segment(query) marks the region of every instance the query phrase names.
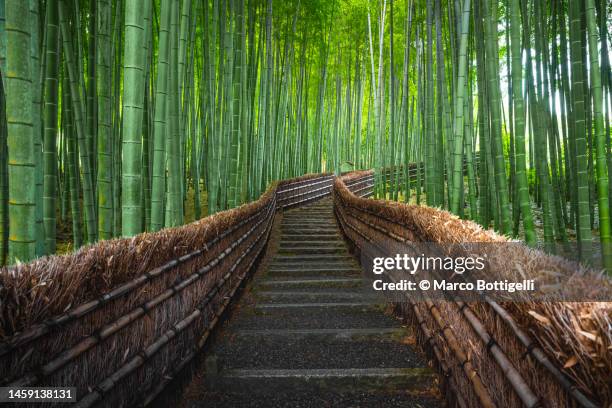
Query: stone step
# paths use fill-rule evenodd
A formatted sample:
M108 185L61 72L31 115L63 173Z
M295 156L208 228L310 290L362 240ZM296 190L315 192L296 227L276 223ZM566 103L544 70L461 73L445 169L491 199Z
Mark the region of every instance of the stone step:
M310 205L306 205L302 207L300 207L294 208L294 211L286 211L285 214L290 215L297 214L303 212L316 211L325 212L329 212L331 211L333 207L332 207L331 203L311 203Z
M286 291L257 291L255 294L259 300L272 303L277 302L305 303L314 301L322 303L335 303L349 301L357 301L380 302L384 300L374 292L338 290L334 292L324 291L326 292L310 291Z
M336 273L340 274L345 273L360 273L362 270L356 263L338 262L331 261L327 263L323 262L313 263L315 262L301 261L290 261L288 260L283 262L273 262L268 269L268 272L294 274L307 274L310 272L311 274L326 273Z
M281 236L284 236L285 234L294 235L306 236L311 237L322 235L338 234L339 232L338 228L330 229L287 229L281 228ZM311 239L313 238L308 238Z
M308 237L323 235L327 235L338 234L340 233L338 228L309 229L288 227L282 227L280 232L282 237L286 235L291 235L310 236Z
M355 328L388 327L398 327L398 321L392 317L382 313L381 307L368 306L335 308L329 307L290 307L278 308L256 309L248 314L238 314L233 322L233 328L238 329L328 329Z
M342 236L338 233L322 233L318 234L281 234L281 242L300 241L308 241L315 240L319 242L324 241L340 241L344 242Z
M293 254L297 255L310 254L344 254L348 253L347 249L343 246L339 247L321 246L316 246L283 247L281 243L281 247L279 249L279 254Z
M316 209L318 210L309 210L305 211L305 210L288 213L283 214L282 221L288 220L294 220L309 221L310 217L315 218L322 218L330 220L335 218L335 213L329 209L324 211Z
M367 339L371 340L380 339L401 339L411 336L412 332L411 328L401 326L401 327L352 328L334 329L280 329L260 330L256 329L250 330L237 330L231 332L231 336L248 338L251 342L253 338L265 338L270 337L274 338L307 339L317 339L336 340L343 339L360 340Z
M193 408L219 408L238 407L261 408L303 408L324 407L345 408L368 407L401 408L441 408L446 406L439 397L421 393L415 394L401 391L395 392L375 392L371 393L361 392L354 393L338 392L331 390L324 391L320 390L316 393L307 390L303 391L288 389L268 394L262 389L258 393L234 391L216 392L212 390L208 391L204 388L200 388L188 396L189 405L184 405ZM161 404L158 406L172 406L172 404Z
M292 221L309 222L312 220L322 220L331 221L335 220L335 216L334 212L330 211L323 212L315 211L300 211L293 213L289 214L287 213L283 215L282 222L290 220Z
M274 269L270 268L268 271L267 276L272 277L285 277L289 279L298 279L304 277L318 276L335 277L361 277L361 270L354 268L343 268L345 269L337 268L305 268L300 266L295 268L282 268Z
M314 248L321 247L346 248L344 241L338 240L326 240L325 242L319 241L316 237L312 237L313 240L295 240L283 239L280 244L280 248L306 247L312 247Z
M211 355L215 355L218 368L221 372L228 369L318 369L322 368L333 369L407 367L418 367L427 366L423 356L410 347L406 347L405 343L414 341L414 336L397 334L393 338L391 335L374 337L370 334L364 335L354 331L340 336L321 335L311 336L269 336L253 337L237 336L230 332L223 336L219 345Z
M257 285L252 288L252 293L256 295L262 292L289 292L298 294L303 293L307 294L310 293L326 294L331 295L338 293L351 293L363 295L372 295L377 296L381 299L385 299L385 296L377 292L375 292L368 286L364 284L360 287L351 287L347 288L330 286L328 287L316 287L305 285L295 285L291 287L279 286L263 286L255 284Z
M270 394L287 390L319 392L323 390L332 390L336 392L385 392L398 391L420 393L430 391L435 383L436 376L429 368L346 368L344 369L236 369L222 370L216 375L206 374L210 385L216 389L247 391L257 394L263 392Z
M304 216L304 219L300 220L290 221L287 222L283 221L281 225L283 229L284 228L338 228L335 223L333 223L330 221L320 221L312 220L308 219L308 216Z
M315 261L303 258L297 255L296 254L295 259L291 257L276 260L271 263L269 269L274 271L279 270L284 270L288 272L299 271L314 271L318 272L323 271L332 271L336 270L347 271L347 270L359 272L361 269L359 265L353 261L346 261L330 259L329 261Z
M270 287L279 287L284 288L289 287L293 288L297 287L304 288L359 288L365 285L364 280L360 278L342 277L310 276L300 276L299 278L293 279L278 278L274 279L267 279L257 282L257 286Z
M273 258L273 262L284 263L288 262L292 262L297 263L297 262L313 264L320 263L328 264L329 263L340 263L356 265L355 257L349 254L325 254L315 255L311 254L293 255L289 255L279 254Z
M274 260L269 266L269 270L275 271L278 270L286 270L287 272L298 271L306 271L310 270L315 271L331 271L335 270L350 271L354 271L358 272L362 270L359 264L353 260L346 260L339 258L334 258L330 257L327 261L325 259L319 260L307 259L298 255L287 255L289 256Z
M281 230L287 230L292 228L305 230L308 229L326 230L333 229L338 232L338 228L335 223L332 223L328 221L324 222L310 222L306 223L302 222L295 222L286 222L288 223L283 222L281 225Z
M329 233L339 233L339 228L335 225L324 224L320 225L303 225L305 224L297 225L291 225L281 224L281 231L285 233L292 233L297 234L308 233L312 234Z
M284 224L297 224L301 225L324 224L328 224L335 225L335 219L332 215L318 216L313 216L309 214L304 213L289 217L283 217L282 222Z
M293 212L286 212L283 216L283 220L288 219L286 218L292 219L297 218L303 215L307 215L315 217L327 217L331 218L334 217L334 212L330 208L326 209L322 209L314 209L300 210Z
M301 261L291 261L287 260L282 262L274 262L269 266L268 271L274 275L281 274L285 274L289 276L306 276L310 275L315 276L323 274L332 275L336 274L340 275L345 274L361 274L362 270L357 264L353 263L335 262L331 261L327 263L323 262Z
M293 309L305 309L309 310L314 309L329 309L330 311L345 310L357 310L361 311L372 310L377 310L381 309L381 302L372 300L357 300L353 301L333 302L325 302L275 303L257 303L254 307L255 311L261 313L272 313L276 310L280 310L283 311Z

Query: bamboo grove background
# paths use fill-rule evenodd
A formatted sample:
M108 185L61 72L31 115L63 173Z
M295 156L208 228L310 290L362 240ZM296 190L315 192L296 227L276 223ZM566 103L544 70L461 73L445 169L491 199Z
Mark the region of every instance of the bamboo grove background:
M197 218L256 199L271 181L314 172L372 168L390 170L376 172L377 197L441 207L531 244L577 241L582 259L588 261L594 252L611 268L610 242L612 74L610 68L611 2L607 0L291 0L0 0L0 160L0 252L2 263L22 262L58 251L58 235L67 230L74 248L100 240L184 224L188 210Z

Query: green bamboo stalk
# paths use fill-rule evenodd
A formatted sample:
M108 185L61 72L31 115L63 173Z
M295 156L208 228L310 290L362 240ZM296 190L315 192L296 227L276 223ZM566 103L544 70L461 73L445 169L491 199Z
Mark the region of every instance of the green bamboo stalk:
M228 207L233 208L240 204L239 171L240 167L239 160L239 153L241 137L241 128L240 109L242 72L241 59L241 42L234 39L229 43L232 56L231 85L229 89L231 93L231 129L229 134L228 153L228 170L229 174L228 187ZM235 16L231 36L235 37L243 30L240 26L242 19L238 13L242 13L234 5L234 0L229 0L231 17ZM232 46L235 42L236 46Z
M109 0L100 0L96 8L97 15L96 21L97 25L96 32L97 40L96 63L97 109L97 172L98 238L103 239L110 239L113 235L112 225L113 219L113 196L112 185L113 181L112 156L112 134L111 130L112 122L111 87L109 86L112 82L111 73L111 38L112 8Z
M521 33L520 24L520 0L510 0L511 60L511 70L513 89L512 98L515 122L514 123L515 163L516 172L515 177L517 196L519 202L520 212L522 216L525 240L528 245L534 245L537 240L535 232L530 202L528 182L526 170L525 145L525 110L522 87L523 80L522 67L522 48L520 42Z
M454 109L455 115L454 120L453 141L454 145L452 151L453 158L452 167L452 182L453 180L450 208L451 212L458 213L460 209L460 204L461 192L463 189L463 155L464 133L465 129L464 125L463 104L467 71L467 50L469 29L470 11L470 0L464 0L461 19L460 34L459 62L456 86L456 90L454 96L455 105Z
M151 195L151 223L149 227L150 231L156 231L164 227L164 197L166 189L166 152L165 148L168 132L167 119L168 115L167 110L169 71L170 32L172 0L161 0L161 18L159 36L158 63L155 93L155 102L153 144L152 188Z
M8 181L8 154L7 137L8 133L6 111L6 100L4 72L0 67L0 265L5 265L7 261L9 242L9 222L8 218L9 214L8 208L9 188Z
M5 75L7 66L6 63L7 48L6 45L6 9L5 0L0 0L0 70L2 74L3 86L4 87L6 86L5 81Z
M437 141L434 116L435 106L433 70L434 69L433 52L433 35L432 31L433 21L433 4L432 0L427 0L426 11L427 58L425 66L426 75L425 82L425 137L427 141L426 154L425 163L426 161L426 200L428 205L433 206L440 206L440 197L438 197L438 186L440 182L437 172L438 168L436 161Z
M80 158L83 174L83 200L85 211L85 218L88 242L95 242L97 229L96 224L96 216L94 206L91 162L85 132L84 116L85 112L82 99L83 77L78 70L78 63L75 62L75 55L72 43L72 36L69 28L67 0L60 0L59 5L59 11L61 34L63 45L63 52L65 64L68 72L71 100L73 104L72 113L78 141Z
M142 224L143 214L141 197L142 145L142 126L144 87L144 70L145 60L144 43L145 35L144 31L145 17L150 11L150 1L146 1L144 11L138 2L126 2L125 17L125 48L123 74L124 78L123 99L122 184L122 196L121 200L122 212L122 235L128 237L142 232Z
M35 139L33 119L34 118L33 105L30 45L31 38L30 25L25 23L30 21L29 1L9 1L6 5L6 47L7 51L6 84L6 109L8 136L9 204L9 263L26 262L36 257L36 170Z
M97 90L96 81L96 40L97 35L96 30L96 1L89 0L89 12L87 24L87 48L86 52L87 70L86 74L87 78L86 87L84 88L86 100L85 111L86 115L85 119L86 125L86 135L92 175L92 182L93 196L97 197L97 186L95 182L98 163L96 159L97 155L97 131L97 101L96 94ZM97 203L94 206L97 212ZM97 225L96 227L96 235L97 233Z
M99 0L96 9L96 35L97 39L96 62L96 81L98 102L97 107L97 144L98 164L97 181L98 203L98 238L103 239L110 239L113 235L113 204L112 197L113 193L112 186L113 179L112 172L111 97L110 93L111 75L111 40L110 36L112 13L111 5L109 0Z
M484 7L486 56L488 87L490 99L491 127L491 145L494 158L493 162L495 173L497 199L500 210L500 221L501 231L505 234L511 234L512 229L506 171L502 142L501 125L501 101L499 83L498 61L497 28L497 2L492 2L488 5L489 0L483 0Z
M111 61L112 73L111 84L112 88L111 93L112 118L111 131L111 149L112 159L111 161L112 193L113 223L112 221L113 236L117 236L121 235L121 140L121 105L120 100L122 80L121 82L121 71L124 44L122 32L124 17L124 9L125 4L122 0L118 0L115 9L111 42Z
M59 78L59 25L58 4L57 0L48 0L46 4L46 42L45 46L46 58L44 113L44 133L43 156L44 178L44 191L43 196L44 218L45 252L51 254L56 252L56 214L57 192L57 149L56 142L58 135L58 100Z
M583 49L581 41L581 34L580 0L570 0L569 4L570 16L570 53L571 69L573 117L573 129L572 136L575 147L576 165L576 188L577 202L576 229L581 258L588 263L592 253L592 238L590 216L588 173L588 166L585 121L586 123L585 107L583 63Z
M0 265L5 265L7 261L9 241L8 198L9 198L8 185L8 151L7 140L8 134L6 112L6 55L7 51L6 42L6 15L5 0L0 0L0 82L0 163Z
M166 196L165 219L165 227L179 226L182 222L182 218L181 175L180 141L179 108L180 98L179 100L178 73L175 69L170 69L168 91L168 106L169 128L166 147L168 167L168 183ZM179 11L177 2L172 2L171 10L169 64L169 68L178 64L179 20Z
M609 190L608 170L607 165L606 138L603 114L603 96L601 76L601 72L598 53L598 44L600 44L596 19L594 0L586 0L586 14L588 34L590 64L591 94L593 102L594 133L596 157L597 200L598 204L599 222L600 241L602 245L604 267L612 274L612 241L610 224L608 188Z
M30 43L31 72L33 125L34 141L35 172L36 234L36 257L41 256L45 254L45 237L43 221L43 178L42 123L41 119L42 111L42 85L39 36L40 27L39 16L39 2L36 0L30 0L30 16L29 18L31 38Z
M74 121L72 113L72 104L70 98L69 81L65 73L62 84L62 122L64 138L66 142L67 163L66 167L70 200L72 222L73 248L78 249L82 244L81 213L79 199L79 186L78 163L78 147L73 125Z

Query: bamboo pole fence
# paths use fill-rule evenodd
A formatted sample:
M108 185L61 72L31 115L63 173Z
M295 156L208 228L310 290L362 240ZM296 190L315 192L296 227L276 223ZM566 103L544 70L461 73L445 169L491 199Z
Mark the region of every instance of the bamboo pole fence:
M76 386L78 407L148 405L201 351L227 307L256 267L267 243L276 212L329 195L335 176L327 174L312 174L275 183L255 202L205 218L185 226L167 229L130 238L105 241L86 247L71 255L49 257L0 271L0 315L0 385L7 386ZM103 288L85 285L92 279L102 276L109 280ZM31 310L35 318L18 312L22 309Z
M525 303L498 303L488 298L483 302L462 302L457 300L421 302L403 294L403 298L393 303L396 313L418 328L418 341L431 358L441 375L446 397L450 406L562 407L567 406L595 407L609 404L611 393L610 373L595 362L585 362L582 371L567 370L562 359L565 327L553 332L551 328L538 328L539 321L533 322L532 309L544 306ZM413 206L381 200L367 200L360 197L362 191L374 177L372 170L347 174L337 179L332 193L335 213L344 234L360 259L373 247L381 249L408 242L450 242L459 236L467 242L506 242L505 238L481 229L471 222L461 220L447 212L425 207ZM551 270L569 275L584 273L586 282L595 290L603 282L585 271L576 270L576 265L525 247L517 261L530 270ZM562 320L553 314L570 314L574 305L563 302L550 302L546 309L551 314L540 318L549 325L561 324ZM593 318L593 327L601 326L596 339L605 345L608 340L605 335L605 319ZM564 346L593 353L586 343L576 343ZM606 349L598 348L602 360L606 358ZM595 317L597 306L591 305Z

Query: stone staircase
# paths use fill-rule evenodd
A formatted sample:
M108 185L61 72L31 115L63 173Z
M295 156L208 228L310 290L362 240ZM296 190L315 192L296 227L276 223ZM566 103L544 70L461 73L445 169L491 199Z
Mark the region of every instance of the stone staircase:
M415 350L413 333L394 318L385 313L385 300L367 288L358 263L349 253L335 220L330 197L314 203L285 212L266 268L261 268L234 309L233 314L207 352L204 366L182 391L180 406L189 407L426 407L443 406L437 391L436 375L426 366L423 356Z

